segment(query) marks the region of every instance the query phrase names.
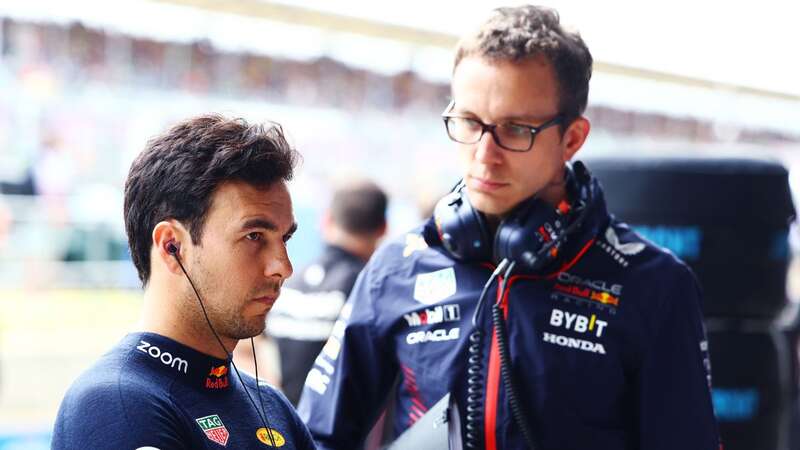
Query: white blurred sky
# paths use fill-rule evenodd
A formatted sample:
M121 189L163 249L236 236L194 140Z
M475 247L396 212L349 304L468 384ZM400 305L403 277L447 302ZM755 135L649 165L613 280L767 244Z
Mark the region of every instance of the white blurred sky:
M798 59L800 39L800 2L792 0L725 1L703 0L638 1L628 0L606 1L550 0L541 3L556 8L561 13L562 21L578 29L586 40L596 60L796 95L800 96L800 63ZM278 0L282 3L453 34L461 34L478 24L492 7L520 4L524 2L436 0L373 1L355 0Z

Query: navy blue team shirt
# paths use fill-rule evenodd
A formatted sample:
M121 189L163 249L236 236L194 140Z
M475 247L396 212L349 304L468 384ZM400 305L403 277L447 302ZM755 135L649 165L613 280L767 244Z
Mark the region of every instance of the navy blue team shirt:
M255 389L260 389L272 442L258 414L231 366L231 362L204 354L158 334L141 332L130 334L73 383L62 402L54 428L52 449L135 449L146 447L161 449L264 449L276 447L286 450L315 448L309 432L285 397L274 388L242 372L242 377L253 400L259 402Z

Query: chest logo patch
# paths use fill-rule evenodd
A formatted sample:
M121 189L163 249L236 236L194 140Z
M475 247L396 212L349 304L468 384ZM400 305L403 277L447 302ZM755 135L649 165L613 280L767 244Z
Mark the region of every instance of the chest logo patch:
M270 428L268 433L267 428L261 427L256 431L256 435L260 442L268 446L272 446L274 440L274 447L283 447L286 442L285 438L283 437L281 433L274 429Z
M226 446L230 435L228 431L217 414L207 416L195 419L199 426L204 432L208 439L222 446Z
M208 389L223 389L228 387L229 383L227 375L228 373L228 368L224 365L219 365L221 366L211 368L205 382L205 387Z
M416 279L414 291L414 299L424 304L433 304L443 300L455 294L457 289L456 279L454 269L451 267L437 271L418 275Z

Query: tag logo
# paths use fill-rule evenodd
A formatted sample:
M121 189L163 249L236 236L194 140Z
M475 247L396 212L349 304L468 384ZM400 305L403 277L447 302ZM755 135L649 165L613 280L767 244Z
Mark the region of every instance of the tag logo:
M284 437L277 430L270 428L268 432L266 428L262 427L256 431L256 435L260 442L269 446L273 446L274 441L274 447L280 447L284 446L286 442Z
M454 269L452 267L429 273L417 275L414 292L414 299L424 304L430 305L443 300L455 294L457 287Z
M229 433L217 414L195 419L196 421L206 435L208 439L222 446L226 446L229 438Z

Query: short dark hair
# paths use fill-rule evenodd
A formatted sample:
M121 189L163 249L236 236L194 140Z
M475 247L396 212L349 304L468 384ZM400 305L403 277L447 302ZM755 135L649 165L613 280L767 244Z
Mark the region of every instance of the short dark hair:
M474 55L493 59L517 62L540 55L546 57L553 66L559 89L559 109L567 125L580 116L586 108L593 61L591 54L579 33L566 30L561 25L558 13L552 9L540 6L524 5L526 6L497 8L492 16L474 33L466 36L460 40L457 46L454 64L454 71L463 58Z
M272 123L267 127L260 124L249 125L244 119L230 119L217 115L206 115L189 119L174 126L166 132L150 140L140 155L134 160L125 183L124 196L124 219L132 259L143 284L147 284L151 272L150 257L153 229L158 222L169 219L179 220L189 230L193 243L200 243L204 224L214 192L223 183L230 181L242 181L255 186L267 187L275 182L290 180L299 155L287 142L280 125Z
M386 212L388 200L386 193L374 183L369 181L361 181L349 185L340 187L335 191L330 207L332 219L337 225L349 233L362 234L378 231L386 225Z

